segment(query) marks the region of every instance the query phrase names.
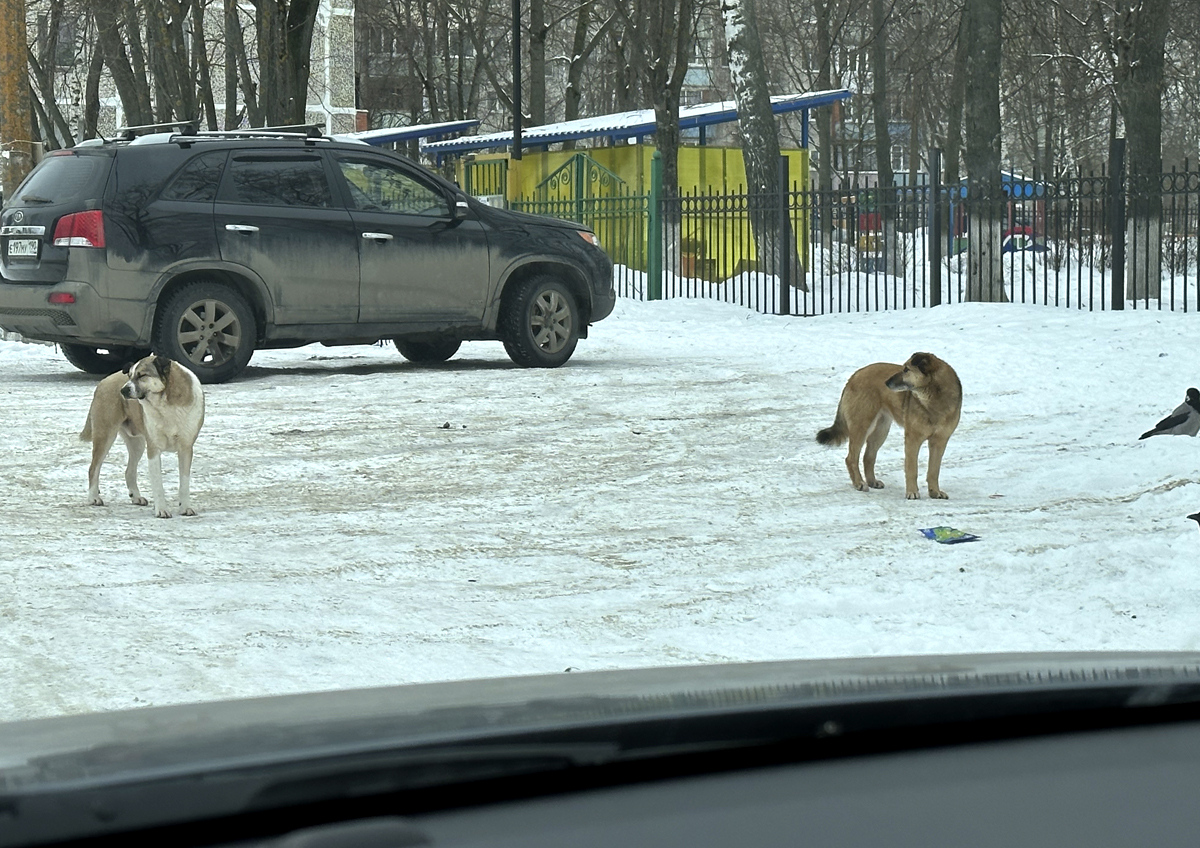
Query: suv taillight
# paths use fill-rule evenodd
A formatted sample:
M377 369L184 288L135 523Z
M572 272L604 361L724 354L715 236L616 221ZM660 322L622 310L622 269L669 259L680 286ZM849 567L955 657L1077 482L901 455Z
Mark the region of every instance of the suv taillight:
M64 216L58 220L53 236L53 245L58 246L67 246L101 248L105 247L103 215L101 210L92 210Z

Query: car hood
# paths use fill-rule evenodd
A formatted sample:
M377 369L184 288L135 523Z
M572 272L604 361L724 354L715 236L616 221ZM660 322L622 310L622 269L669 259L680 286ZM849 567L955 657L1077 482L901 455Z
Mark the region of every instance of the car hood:
M496 226L530 225L560 230L577 231L589 231L588 227L569 220L489 206L477 201L473 201L472 208L481 219Z
M801 708L999 693L1011 694L1123 687L1122 703L1168 703L1178 690L1182 699L1196 700L1200 685L1200 653L1076 653L963 655L842 659L714 665L562 674L412 685L158 707L10 722L0 725L0 794L74 783L144 779L151 775L245 767L350 753L503 739L526 732L754 710Z

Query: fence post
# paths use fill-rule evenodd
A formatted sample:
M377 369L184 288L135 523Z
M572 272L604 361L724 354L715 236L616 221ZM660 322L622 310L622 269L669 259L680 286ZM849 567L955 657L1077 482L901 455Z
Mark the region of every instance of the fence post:
M778 228L777 241L779 262L778 273L780 282L779 287L779 314L786 315L791 314L791 229L789 209L789 161L787 155L780 155L778 162L778 181L779 185L778 202Z
M938 148L931 148L929 158L930 176L928 189L929 195L929 232L927 242L927 252L930 265L929 286L929 306L941 305L942 285L942 208L941 204L942 186L942 151Z
M1123 310L1125 299L1125 244L1126 232L1125 187L1125 138L1113 138L1110 145L1109 170L1110 203L1112 208L1110 237L1112 246L1111 259L1111 310Z
M662 215L661 204L662 182L662 156L660 150L655 150L652 155L650 173L650 191L648 217L647 290L646 296L648 300L660 300L662 296Z

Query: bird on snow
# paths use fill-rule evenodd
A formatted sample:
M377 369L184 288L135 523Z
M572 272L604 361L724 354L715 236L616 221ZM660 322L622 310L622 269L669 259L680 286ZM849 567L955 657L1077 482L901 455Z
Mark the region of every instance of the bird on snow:
M1139 440L1158 435L1181 435L1196 436L1200 429L1200 391L1193 387L1187 390L1185 402L1177 407L1170 415L1163 419L1152 429L1142 434Z

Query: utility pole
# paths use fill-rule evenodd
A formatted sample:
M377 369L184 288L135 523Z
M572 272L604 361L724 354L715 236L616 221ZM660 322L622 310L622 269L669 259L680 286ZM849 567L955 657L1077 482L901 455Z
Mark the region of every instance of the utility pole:
M32 119L30 97L30 86L27 61L26 16L25 0L0 0L0 152L0 188L6 201L33 167Z

